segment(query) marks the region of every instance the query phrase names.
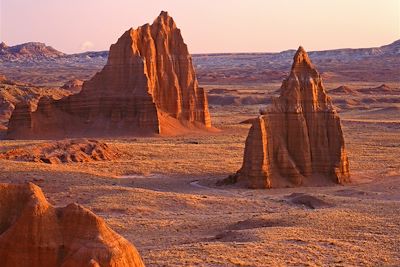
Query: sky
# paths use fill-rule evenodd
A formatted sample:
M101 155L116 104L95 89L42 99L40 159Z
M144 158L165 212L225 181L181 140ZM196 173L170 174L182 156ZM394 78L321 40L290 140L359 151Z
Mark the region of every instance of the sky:
M374 47L388 44L400 38L400 0L334 0L329 1L313 0L164 0L0 0L0 41L4 41L8 46L32 41L43 42L63 52L72 53L106 50L128 29L152 22L162 10L168 11L180 29L191 53L248 52L275 52L297 48L300 44L309 51L342 48Z

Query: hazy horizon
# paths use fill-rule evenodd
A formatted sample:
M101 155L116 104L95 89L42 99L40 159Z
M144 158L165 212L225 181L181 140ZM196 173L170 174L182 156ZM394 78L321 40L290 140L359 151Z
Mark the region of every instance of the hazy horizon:
M28 42L41 42L65 53L77 53L87 51L99 51L108 50L110 45L115 42L122 33L131 27L136 28L146 23L151 23L162 10L168 11L180 29L191 53L277 52L297 48L300 44L308 51L349 48L378 47L400 39L400 1L394 0L368 2L359 0L323 2L312 0L297 1L283 0L278 3L258 0L244 2L239 0L201 1L183 5L177 0L168 1L152 0L144 4L137 1L120 0L114 2L87 0L83 2L75 0L65 1L38 0L33 3L21 0L0 0L0 40L11 46Z

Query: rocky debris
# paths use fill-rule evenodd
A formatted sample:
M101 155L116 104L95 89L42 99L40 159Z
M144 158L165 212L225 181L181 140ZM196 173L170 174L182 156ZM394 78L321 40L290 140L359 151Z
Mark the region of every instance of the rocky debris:
M335 183L341 184L350 181L349 167L340 120L322 84L321 76L312 64L305 50L301 46L296 53L290 74L283 82L281 88L281 95L277 98L273 98L273 104L267 110L265 114L254 120L246 141L244 157L242 168L237 173L235 179L230 179L251 188L288 187L306 185L325 185Z
M7 81L7 77L4 75L0 75L0 83L2 83L6 81Z
M83 85L83 81L76 79L72 80L71 80L64 84L61 88L67 90L71 91L75 93L81 91Z
M301 205L306 207L310 209L317 209L324 208L333 207L333 205L321 199L311 195L303 193L292 193L292 194L286 197L289 203L291 203L297 205Z
M64 140L55 142L38 144L20 148L13 149L2 153L0 153L0 159L12 160L16 161L37 162L52 164L86 162L110 160L117 158L118 153L112 149L105 143L94 140L79 139L75 140Z
M128 136L134 134L154 134L168 132L170 125L180 122L184 125L191 124L205 128L211 127L207 98L204 89L199 87L190 54L181 34L174 21L166 12L162 12L152 25L146 24L135 30L131 29L127 31L111 46L108 61L104 68L90 80L85 82L81 92L58 101L54 101L50 98L42 98L36 111L31 112L25 107L17 107L11 119L7 137L12 138L52 138L82 136Z
M19 185L7 184L0 184L0 251L1 265L9 267L43 267L64 266L85 267L89 266L116 267L135 267L144 266L141 257L134 246L107 226L104 220L85 208L77 204L71 204L62 208L56 208L49 204L40 188L33 183Z

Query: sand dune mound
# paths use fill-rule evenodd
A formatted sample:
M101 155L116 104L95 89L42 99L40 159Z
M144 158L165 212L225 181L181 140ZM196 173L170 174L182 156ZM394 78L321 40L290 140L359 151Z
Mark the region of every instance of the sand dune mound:
M380 85L380 86L372 88L363 88L356 90L359 92L365 94L372 94L377 96L387 94L400 94L400 90L396 88L393 88L385 84Z
M333 205L321 199L314 196L303 193L292 193L292 194L286 197L289 203L300 205L304 206L310 209L315 209L332 207Z
M134 246L109 228L103 220L87 209L77 204L71 204L63 208L56 208L48 203L40 188L30 183L22 185L0 184L0 252L1 266L10 267L52 267L56 266L71 267L86 267L90 266L115 267L127 267L144 266L140 256Z
M60 141L29 146L26 147L13 149L0 154L0 159L5 159L9 160L33 162L39 162L53 164L66 163L99 161L116 159L118 153L112 149L105 143L94 140L80 139L75 140L64 140Z
M356 91L352 89L347 86L341 85L343 86L340 86L336 88L329 91L329 93L333 94L337 94L350 95L348 94L354 95L358 93Z
M384 115L387 114L387 115L391 114L395 114L399 115L400 113L400 106L393 106L389 107L381 108L371 110L366 113L369 114L380 114Z

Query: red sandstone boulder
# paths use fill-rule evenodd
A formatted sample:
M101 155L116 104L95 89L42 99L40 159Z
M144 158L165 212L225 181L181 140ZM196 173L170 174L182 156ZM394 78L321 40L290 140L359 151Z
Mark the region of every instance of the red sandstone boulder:
M77 204L71 204L63 208L56 208L48 203L40 188L31 183L22 185L0 184L0 252L1 266L8 267L53 267L57 266L68 267L87 267L91 266L114 267L134 267L144 266L140 256L134 246L109 228L103 220L90 211Z
M273 98L273 105L261 116L254 120L246 141L243 165L234 178L230 176L230 181L235 181L252 188L264 188L309 185L324 185L332 183L344 183L349 181L349 166L340 120L323 86L321 76L312 64L305 50L301 46L296 53L290 74L283 82L280 90L281 94L278 98Z
M22 105L17 107L10 120L9 129L7 133L7 138L59 138L77 136L123 136L135 134L151 134L168 132L170 124L194 125L208 129L211 125L206 94L203 89L199 87L193 66L192 59L184 42L180 31L176 26L174 21L166 12L162 12L152 25L146 24L138 28L126 31L110 49L108 61L104 68L91 79L83 84L82 92L55 102L52 98L44 98L40 100L36 111L32 112Z

